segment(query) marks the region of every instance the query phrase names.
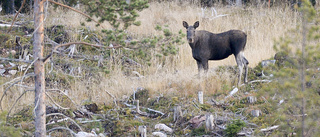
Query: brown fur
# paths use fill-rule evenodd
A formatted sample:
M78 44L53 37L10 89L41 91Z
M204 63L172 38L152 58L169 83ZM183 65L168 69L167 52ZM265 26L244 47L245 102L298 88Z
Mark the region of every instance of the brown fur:
M247 82L248 60L244 57L243 53L242 53L246 45L247 35L243 32L239 30L230 30L226 32L216 34L204 30L196 31L196 29L199 25L199 21L195 22L193 26L189 26L187 22L183 21L183 25L187 30L187 38L190 46L192 50L193 57L197 62L199 73L203 68L206 72L208 69L208 60L221 60L226 58L233 54L235 57L237 64L239 68L239 79L238 86L240 83L243 67L245 67L245 82Z

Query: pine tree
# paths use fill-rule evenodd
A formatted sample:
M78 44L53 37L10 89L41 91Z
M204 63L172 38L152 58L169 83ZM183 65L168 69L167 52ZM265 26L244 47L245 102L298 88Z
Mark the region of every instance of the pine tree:
M285 136L295 133L299 136L320 136L320 127L316 126L320 121L319 117L320 93L320 80L319 82L320 74L319 72L320 68L320 46L319 42L320 38L319 25L319 15L308 0L304 0L301 7L298 11L301 16L299 19L301 23L285 37L275 43L275 50L278 52L276 56L277 65L273 67L274 71L274 79L272 83L263 87L260 91L260 96L269 97L269 107L263 106L264 113L268 116L269 126L281 124L281 129L274 133L276 133Z
M115 42L114 43L122 45L125 45L124 40L125 42L126 35L125 31L129 26L134 25L138 26L142 23L140 21L136 21L136 18L139 16L138 11L140 11L146 8L148 8L148 1L146 0L100 0L96 1L88 0L82 0L81 3L86 6L86 10L91 17L93 17L93 16L98 18L100 23L102 23L106 21L109 22L112 27L103 31L103 32L107 34L107 40L111 43Z

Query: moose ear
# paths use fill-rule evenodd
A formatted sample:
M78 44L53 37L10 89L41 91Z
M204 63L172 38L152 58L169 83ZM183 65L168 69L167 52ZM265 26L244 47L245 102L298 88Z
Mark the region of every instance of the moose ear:
M187 30L189 26L187 22L183 21L183 25Z
M199 21L196 21L193 26L195 30L198 26L199 28Z

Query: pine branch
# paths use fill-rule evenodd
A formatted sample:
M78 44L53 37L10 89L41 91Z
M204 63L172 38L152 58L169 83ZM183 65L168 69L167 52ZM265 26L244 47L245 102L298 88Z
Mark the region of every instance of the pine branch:
M48 1L57 5L59 5L66 8L70 9L76 12L81 14L86 17L97 23L99 25L101 24L97 21L93 19L93 18L86 14L76 9L66 5L56 2L52 0L48 0ZM104 28L102 25L101 27L104 29Z

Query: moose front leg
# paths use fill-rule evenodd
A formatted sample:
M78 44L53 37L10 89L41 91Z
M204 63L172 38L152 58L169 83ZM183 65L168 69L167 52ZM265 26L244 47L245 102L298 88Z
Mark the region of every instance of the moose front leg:
M204 70L205 73L209 72L208 71L208 60L204 60L206 61L202 61L202 66Z
M197 60L198 71L199 75L200 75L200 74L203 69L202 63L201 62Z

